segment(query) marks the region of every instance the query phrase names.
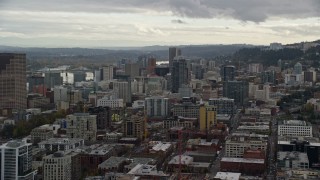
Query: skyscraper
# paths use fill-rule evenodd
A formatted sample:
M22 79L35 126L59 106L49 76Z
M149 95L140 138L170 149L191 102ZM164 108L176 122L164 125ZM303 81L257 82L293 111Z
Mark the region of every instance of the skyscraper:
M26 85L27 81L26 72L26 54L4 53L0 53L0 109L27 109L27 92Z
M25 140L13 140L0 146L0 179L3 180L14 180L18 179L25 180L33 180L34 178L34 172L32 172L32 144L28 142L27 144Z
M175 58L175 59L172 64L172 72L171 76L172 80L172 91L173 93L177 93L180 87L182 87L183 84L188 84L189 82L189 71L187 67L187 63L185 59L180 57L179 58Z
M169 64L170 72L172 72L173 61L176 56L181 56L181 49L174 47L170 47L169 50Z
M108 66L103 66L102 69L102 80L106 81L107 80L112 80L113 78L113 66L111 65L106 65Z
M222 74L221 72L222 77L222 81L231 81L235 80L235 66L227 65L228 66L224 66L222 69Z

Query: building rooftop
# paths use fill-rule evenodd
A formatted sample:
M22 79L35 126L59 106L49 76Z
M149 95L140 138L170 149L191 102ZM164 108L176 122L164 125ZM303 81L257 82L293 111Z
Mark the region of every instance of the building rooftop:
M220 179L223 180L238 180L240 179L241 173L225 172L217 172L216 176L214 178Z
M26 140L22 139L23 140L12 140L6 143L1 145L0 148L19 148L19 147L32 145L31 143L27 143Z
M152 177L159 176L164 177L168 177L170 176L166 174L162 171L157 171L156 166L151 165L137 164L135 167L130 170L127 174L129 174L139 176L154 176Z
M308 163L309 163L308 157L307 153L297 152L296 151L290 152L279 151L277 154L278 154L278 155L277 159L280 160L290 159L294 160L298 160L299 162Z
M306 121L298 120L283 120L282 124L278 124L280 125L295 126L308 126L308 125Z
M157 151L167 151L172 147L172 143L164 143L160 142L158 143L152 147L152 150Z
M264 160L262 159L245 158L234 158L228 157L224 157L220 160L223 161L228 162L232 162L247 163L253 163L260 164L264 164Z
M111 168L116 166L116 167L118 166L125 161L129 159L126 159L128 158L122 157L111 156L111 157L100 164L99 163L98 168L106 169Z
M193 161L193 157L185 155L181 155L181 163L183 165L190 165ZM179 162L179 158L180 158L178 154L177 156L175 156L170 160L168 164L173 164L177 165L180 164Z
M43 141L39 143L38 144L38 145L51 144L65 144L65 145L78 143L80 142L84 142L84 140L79 138L50 138L50 139Z

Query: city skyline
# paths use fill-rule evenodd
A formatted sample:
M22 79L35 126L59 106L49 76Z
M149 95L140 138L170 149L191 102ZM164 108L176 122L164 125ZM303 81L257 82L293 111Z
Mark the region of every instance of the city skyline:
M293 2L288 0L277 1L275 0L265 1L243 0L235 2L213 0L195 1L197 0L155 1L138 0L130 1L121 0L115 1L93 1L89 3L83 0L51 1L30 0L26 3L20 0L5 0L0 3L0 35L1 45L32 47L131 47L157 45L217 44L243 44L266 45L273 42L288 43L317 40L319 36L320 22L319 13L320 3L315 0L297 1Z

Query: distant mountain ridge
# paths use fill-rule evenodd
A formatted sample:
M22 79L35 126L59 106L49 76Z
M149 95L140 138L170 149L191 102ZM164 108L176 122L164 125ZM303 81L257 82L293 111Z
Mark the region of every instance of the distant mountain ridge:
M28 47L20 47L4 46L0 46L0 52L22 52L27 54L27 56L33 59L37 59L43 57L75 57L79 56L84 57L100 57L101 56L107 59L136 58L141 55L150 55L160 59L168 59L168 50L170 46L155 46L137 47L109 48L50 48ZM252 45L242 44L235 44L233 45L184 45L174 46L182 49L182 56L193 57L212 58L218 56L223 56L231 55L237 51L242 48L256 47Z

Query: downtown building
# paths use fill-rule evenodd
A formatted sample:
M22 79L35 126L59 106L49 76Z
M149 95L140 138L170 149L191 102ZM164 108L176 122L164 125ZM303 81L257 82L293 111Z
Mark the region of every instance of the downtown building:
M280 122L278 126L278 135L281 136L295 136L308 137L312 137L312 125L309 123L305 121L295 120L285 120L281 122Z
M215 106L217 110L217 114L226 114L231 115L235 114L236 110L236 108L235 104L234 99L226 98L210 98L208 102L209 105Z
M0 179L3 180L33 180L35 172L32 171L32 144L28 143L24 140L12 140L0 146Z
M223 82L223 96L232 99L234 99L235 104L240 105L244 105L247 103L249 96L249 83L246 81L227 81Z
M65 122L66 126L65 128L67 136L67 137L72 138L82 138L86 141L96 141L97 125L96 115L91 115L88 113L74 113L76 114L67 115Z
M9 109L17 109L19 110L27 108L27 90L26 86L27 82L26 69L26 54L4 53L0 53L0 110ZM2 115L7 115L7 113L3 112Z
M145 98L145 107L146 113L148 117L165 117L169 115L169 100L168 98L160 97L147 97L149 98Z
M172 83L171 87L172 89L170 90L174 93L178 93L180 87L181 89L182 85L186 85L189 84L190 77L189 70L188 68L186 59L185 59L181 57L178 57L173 60L172 64L171 83Z

